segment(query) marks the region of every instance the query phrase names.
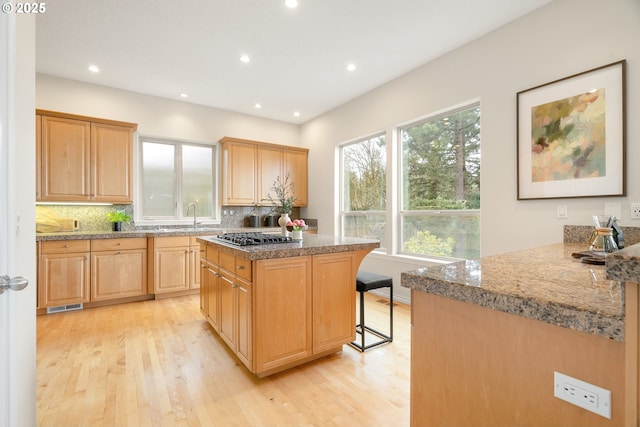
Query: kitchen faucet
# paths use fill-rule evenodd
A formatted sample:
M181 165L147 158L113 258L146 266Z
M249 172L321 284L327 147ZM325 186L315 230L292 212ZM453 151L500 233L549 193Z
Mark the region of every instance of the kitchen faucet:
M191 208L193 208L193 228L196 229L196 204L193 202L192 202L188 204L187 209L186 215L188 216Z

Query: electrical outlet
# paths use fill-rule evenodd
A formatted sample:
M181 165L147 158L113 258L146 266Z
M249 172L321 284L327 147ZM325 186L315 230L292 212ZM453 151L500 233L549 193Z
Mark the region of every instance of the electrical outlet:
M587 410L593 412L606 418L611 419L611 391L604 389L558 372L554 372L554 396Z
M640 203L631 203L631 219L640 219Z

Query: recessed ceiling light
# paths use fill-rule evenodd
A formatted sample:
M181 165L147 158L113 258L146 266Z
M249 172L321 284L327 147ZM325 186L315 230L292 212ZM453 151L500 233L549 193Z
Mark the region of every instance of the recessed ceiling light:
M298 1L296 0L285 0L285 5L289 8L294 8L298 6Z
M189 97L188 96L188 94L184 93L180 93L180 97L185 98Z
M253 106L257 109L261 109L262 107L260 103L257 103Z
M241 55L240 57L240 61L244 63L249 63L250 61L250 57L247 55Z
M300 112L296 111L292 114L296 117L299 117L300 116Z
M90 71L94 73L98 73L100 71L98 66L94 65L91 65L88 67L89 71Z
M355 64L351 63L349 63L346 68L349 72L355 71L356 67Z

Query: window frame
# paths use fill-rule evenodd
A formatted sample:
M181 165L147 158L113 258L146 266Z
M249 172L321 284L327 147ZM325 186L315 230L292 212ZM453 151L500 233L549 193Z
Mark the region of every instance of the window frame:
M404 202L405 193L404 188L404 168L403 145L401 135L404 130L411 127L418 126L431 121L436 121L463 111L470 110L474 108L479 108L481 118L481 105L480 100L474 100L469 102L460 104L453 107L444 109L436 113L414 120L408 121L394 128L394 142L397 155L397 171L396 175L397 182L395 198L398 208L397 212L394 216L396 221L396 225L393 230L396 250L394 254L399 256L448 262L453 261L458 261L473 258L462 258L451 256L444 256L429 254L422 254L407 252L403 251L404 243L404 227L406 219L411 217L426 216L472 216L477 217L481 222L481 209L460 209L438 210L406 210ZM480 145L482 139L480 126ZM480 247L478 247L478 258L480 254Z
M338 228L340 237L345 237L346 217L362 217L370 215L380 215L384 217L387 224L388 222L388 202L387 209L383 210L351 211L344 210L345 204L345 198L344 153L345 148L351 146L376 138L384 137L385 141L385 183L387 202L389 198L388 194L389 182L388 176L389 174L389 166L388 155L389 147L387 133L384 131L379 131L359 138L342 143L338 145L338 183L339 191L338 202L339 206L338 211ZM385 241L381 241L381 247L374 250L374 252L386 252L388 248L389 244L385 244ZM389 242L389 229L388 226L385 235L385 240Z
M183 205L183 179L182 146L197 146L211 149L212 159L212 217L197 216L198 223L205 224L221 224L219 193L220 174L219 159L220 148L218 143L201 142L174 138L155 137L142 135L137 136L135 154L135 168L136 190L135 202L140 208L135 210L134 222L138 225L191 225L194 217L188 216L178 208ZM143 212L143 146L145 142L174 146L174 172L176 176L176 188L174 188L176 203L174 210L175 216L145 216Z

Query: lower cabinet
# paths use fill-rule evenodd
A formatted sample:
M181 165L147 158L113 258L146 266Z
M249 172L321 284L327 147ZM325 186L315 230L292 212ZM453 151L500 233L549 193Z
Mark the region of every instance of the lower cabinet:
M45 241L41 243L38 267L38 307L43 308L73 304L112 300L122 298L139 296L147 294L146 266L147 238L123 238L120 239Z
M146 247L147 238L128 238L126 239L107 239L91 241L91 301L101 301L111 299L144 295L147 293L146 272L147 251Z
M42 242L40 256L38 264L38 306L42 308L90 302L90 240L65 240L63 241L48 241Z
M200 288L200 247L193 236L193 245L190 236L153 237L149 250L152 261L150 265L149 274L152 279L149 288L149 293L159 294L196 289Z
M256 322L254 342L256 351L255 372L267 371L283 365L312 356L312 283L311 256L275 259L256 261L256 280L254 292L254 307Z

